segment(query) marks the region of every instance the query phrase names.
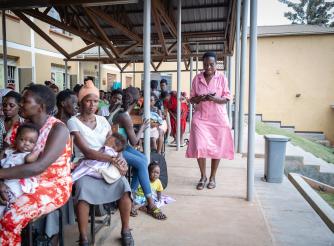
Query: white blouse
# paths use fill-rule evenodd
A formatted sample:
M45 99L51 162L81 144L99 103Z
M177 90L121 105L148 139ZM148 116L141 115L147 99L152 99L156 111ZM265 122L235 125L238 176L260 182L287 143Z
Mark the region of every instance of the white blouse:
M69 119L67 123L67 126L70 132L80 132L81 135L85 140L90 148L93 149L97 151L101 149L104 145L106 140L107 134L111 131L111 127L107 120L103 117L98 115L95 115L96 119L96 127L93 129L87 126L78 119L77 116L74 116ZM75 159L74 161L84 158L84 155L77 146L74 146Z

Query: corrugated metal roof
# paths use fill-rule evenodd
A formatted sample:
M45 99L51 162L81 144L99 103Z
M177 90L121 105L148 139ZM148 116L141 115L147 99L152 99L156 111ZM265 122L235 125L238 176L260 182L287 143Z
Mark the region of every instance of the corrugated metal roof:
M68 0L68 5L60 4L62 0L53 2L54 7L59 13L62 24L78 30L78 32L73 34L78 35L88 44L93 42L104 47L107 52L101 50L101 54L109 53L110 60L114 60L120 62L126 62L131 59L142 60L143 52L142 44L143 42L143 1L139 0L137 3L118 5L108 5L95 6L79 4L77 0L71 4L72 0ZM208 51L215 51L220 58L233 53L233 49L235 26L236 0L184 0L182 3L182 45L183 58L188 59L196 50L196 45L198 42L199 56ZM176 52L175 43L177 39L176 32L177 0L152 0L151 31L152 53L152 60L157 61L176 60ZM43 11L39 11L36 9L22 9L22 13L29 15L46 22ZM86 52L86 54L92 54L98 50L94 48ZM157 24L161 25L162 34L157 27ZM133 46L135 42L139 44L135 47ZM162 44L163 38L166 48ZM86 4L90 0L85 0ZM16 5L13 1L12 6Z
M298 35L306 35L327 34L334 34L334 28L327 27L314 25L292 24L294 25L287 25L265 26L259 26L258 29L258 35L259 37L264 36L277 36Z

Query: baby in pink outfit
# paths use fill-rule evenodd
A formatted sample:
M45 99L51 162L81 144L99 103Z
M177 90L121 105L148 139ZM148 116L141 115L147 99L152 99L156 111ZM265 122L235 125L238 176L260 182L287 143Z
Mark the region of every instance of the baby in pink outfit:
M102 169L106 169L112 165L108 162L104 162L95 160L86 159L82 159L72 173L72 176L73 182L77 180L86 175L96 178L101 179L103 178L101 171ZM107 137L105 144L105 146L100 149L100 152L107 154L113 157L118 157L119 153L123 151L126 145L126 141L125 139L121 134L117 133L113 133Z

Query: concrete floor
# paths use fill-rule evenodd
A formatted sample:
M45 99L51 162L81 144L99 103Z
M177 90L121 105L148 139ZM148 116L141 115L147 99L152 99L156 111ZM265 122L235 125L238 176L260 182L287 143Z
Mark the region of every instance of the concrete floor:
M165 221L157 221L144 213L140 212L138 217L131 219L131 224L136 245L154 246L157 245L172 246L181 245L183 246L190 245L272 245L272 239L262 212L258 204L257 198L253 203L245 202L246 186L246 171L242 160L239 158L233 161L224 161L220 167L217 177L217 188L213 190L206 189L202 191L196 191L195 186L199 178L199 171L195 160L184 158L185 148L179 152L169 149L166 157L168 161L169 183L165 193L176 199L175 203L166 206L163 210L169 218ZM107 228L99 234L96 245L119 245L120 222L112 232Z
M177 201L163 208L163 210L169 218L165 221L158 221L144 213L139 211L139 216L130 220L136 245L142 246L159 245L167 246L228 245L300 245L305 246L334 245L334 235L289 181L285 177L282 184L271 184L262 181L263 171L263 159L255 159L255 195L252 203L246 201L246 159L238 156L232 161L222 161L217 176L217 188L213 190L205 189L199 192L195 188L196 184L199 179L199 172L196 160L184 158L185 148L178 152L168 147L166 156L169 175L169 183L165 192ZM118 213L113 216L111 226L103 228L97 235L95 245L99 246L120 245L120 230L121 226ZM78 239L76 226L66 228L65 232L66 238L66 246L78 245L74 242Z

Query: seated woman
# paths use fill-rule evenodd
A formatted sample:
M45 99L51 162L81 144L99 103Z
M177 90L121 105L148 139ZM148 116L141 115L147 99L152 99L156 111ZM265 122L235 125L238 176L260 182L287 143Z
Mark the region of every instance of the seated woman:
M21 100L21 95L18 93L14 91L9 91L6 95L2 97L2 107L4 115L5 116L0 118L0 125L3 126L0 130L0 149L3 150L8 147L12 147L14 143L15 135L16 137L16 132L19 126L23 121L23 120L19 115L19 104Z
M55 95L49 88L43 85L31 85L24 91L21 107L21 113L24 118L28 120L38 128L40 133L34 152L41 152L37 160L27 165L22 165L10 168L0 169L0 180L7 179L17 179L38 176L38 186L34 194L25 194L19 197L11 207L4 215L0 222L0 245L5 246L21 245L21 230L32 220L44 214L49 213L62 206L66 203L70 195L72 186L72 180L70 174L70 167L69 162L71 155L71 149L69 133L65 125L60 121L48 114L55 107ZM6 189L5 185L1 181L0 186L0 203L5 203L8 199L4 193Z
M56 97L57 113L55 117L60 120L65 124L67 124L67 121L73 116L77 114L78 107L77 104L77 97L75 93L68 89L59 92ZM34 224L35 229L39 232L51 238L51 245L58 245L59 221L59 211L55 211L50 213L43 219L37 221ZM73 198L71 196L67 203L63 207L63 225L71 225L75 224L75 215L73 202Z
M89 204L98 205L118 201L122 225L122 245L135 245L129 227L129 220L131 208L131 190L127 180L124 176L127 170L127 166L124 160L110 156L99 151L104 145L107 136L111 129L110 125L104 117L94 114L97 110L99 101L99 91L94 85L92 81L87 81L85 85L79 90L78 99L80 108L79 110L80 114L71 118L67 123L69 129L74 138L75 162L83 158L105 162L109 162L118 168L122 177L110 185L102 179L98 179L88 176L84 176L77 180L75 184L75 197L79 230L80 234L80 245L88 245L88 230Z
M136 150L132 147L128 145L123 152L123 155L129 166L133 167L133 175L131 183L131 189L133 194L135 194L138 188L139 182L146 197L148 203L147 208L148 213L158 220L166 219L166 215L162 213L160 209L155 206L151 190L149 177L147 168L148 164L147 158L140 152ZM149 121L145 120L136 135L133 127L133 123L130 116L130 113L135 105L139 97L139 92L135 87L130 87L125 90L123 98L123 107L124 111L115 116L113 123L119 125L119 131L125 138L129 140L130 144L133 146L137 145L144 130L149 127ZM132 215L136 216L137 214L135 210L132 210Z

